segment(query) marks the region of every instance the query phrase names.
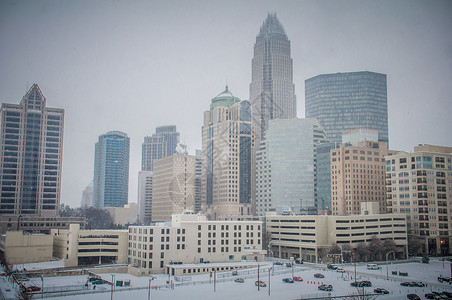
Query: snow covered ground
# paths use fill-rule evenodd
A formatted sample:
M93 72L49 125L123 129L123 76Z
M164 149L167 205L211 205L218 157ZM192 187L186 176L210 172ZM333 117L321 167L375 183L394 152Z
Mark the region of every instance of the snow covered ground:
M264 299L303 299L328 296L329 292L319 291L317 287L322 283L334 285L330 296L343 296L358 292L356 288L350 287L350 283L354 280L355 269L353 265L344 265L345 273L339 273L333 270L326 270L325 265L305 264L294 267L294 276L303 277L303 282L286 283L282 282L283 278L292 277L292 269L284 266L275 266L275 273L270 272L270 288L269 285L268 268L271 264L261 266L260 280L267 282L267 287L261 287L259 291L255 285L257 278L257 270L239 270L239 276L232 276L231 272L217 273L217 282L215 286L209 274L189 276L190 280L179 282L165 274L159 274L152 282L151 299ZM367 292L372 292L377 287L385 288L390 291L389 295L379 296L378 299L406 299L406 293L416 293L424 299L424 294L433 291L452 291L452 286L447 283L438 283L437 276L451 277L450 263L431 260L429 264L413 263L402 263L386 265L382 265L382 270L367 270L366 265L360 265L356 267L357 280L368 280L372 282L372 287L363 288ZM110 274L100 274L104 280L112 281L113 275L115 280L130 281L132 290L126 287L115 287L112 298L117 300L148 299L148 291L149 277L137 277L127 274L114 273ZM47 287L85 285L88 276L66 276L50 278L45 277L43 282L38 278L31 279L28 284ZM91 285L86 294L55 297L51 299L77 300L106 299L111 298L111 285L97 285L95 291ZM421 281L427 284L425 288L399 286L402 281ZM408 272L408 276L404 277L391 275L392 271ZM237 283L232 280L238 277L245 278L245 283ZM324 279L315 278L314 273L321 273L325 275ZM174 288L169 284L165 284L168 280L174 282ZM387 270L389 275L389 281L387 277Z

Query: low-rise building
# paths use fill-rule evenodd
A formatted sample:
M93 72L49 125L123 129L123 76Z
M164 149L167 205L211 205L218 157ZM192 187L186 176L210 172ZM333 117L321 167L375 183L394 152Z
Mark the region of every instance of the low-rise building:
M262 222L258 221L208 221L205 215L185 214L172 215L172 222L160 223L155 226L129 226L129 233L128 250L129 264L139 269L138 274L159 273L163 272L170 273L170 265L175 264L194 264L232 262L237 262L243 260L262 260L264 256L262 249Z
M292 257L302 259L303 261L320 262L319 258L323 259L330 248L335 245L342 246L348 245L352 249L356 249L359 244L368 243L375 237L381 240L389 239L394 241L397 248L396 257L405 257L407 245L407 237L406 218L404 214L374 214L372 210L366 210L368 214L339 216L337 215L278 215L274 213L268 213L266 219L266 229L269 242L269 248L275 257L286 258Z
M86 217L55 217L33 216L11 215L0 215L0 232L4 233L7 231L15 231L22 230L29 233L42 233L49 234L52 229L68 229L70 224L76 223L79 224L82 229L84 229L86 225Z
M26 234L22 231L9 231L1 236L0 243L0 250L2 250L8 264L21 264L43 262L49 261L52 259L53 241L53 236L42 234Z
M119 225L123 226L127 224L136 224L137 222L138 211L138 207L137 203L130 203L125 205L123 206L125 207L108 207L107 209L111 216L115 225Z
M127 263L127 240L128 230L81 230L79 224L71 224L69 229L54 229L51 233L54 239L54 256L62 259L65 267L69 266L90 265L108 263Z

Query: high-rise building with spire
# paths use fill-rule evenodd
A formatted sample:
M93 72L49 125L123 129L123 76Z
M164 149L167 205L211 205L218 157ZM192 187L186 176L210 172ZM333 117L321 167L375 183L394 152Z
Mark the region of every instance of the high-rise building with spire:
M254 46L254 57L252 60L252 81L250 85L250 101L252 108L252 119L255 130L255 145L259 145L261 140L265 138L265 132L268 128L268 121L272 119L287 119L296 118L297 112L295 90L293 79L293 65L291 55L290 42L283 27L275 14L269 14L261 27Z
M59 214L61 182L64 117L64 109L46 107L46 99L37 84L33 85L23 98L20 104L11 104L3 103L1 107L0 176L1 180L0 215L13 214L11 215L54 217Z

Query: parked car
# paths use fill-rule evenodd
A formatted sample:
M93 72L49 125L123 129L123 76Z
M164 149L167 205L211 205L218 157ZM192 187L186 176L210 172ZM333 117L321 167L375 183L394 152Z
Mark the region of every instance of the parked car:
M353 281L355 282L351 282L350 285L350 286L355 287L362 287L362 282L358 281Z
M273 265L283 265L283 262L277 261L273 263L275 264Z
M318 273L314 274L314 277L317 278L324 278L325 276L324 275L320 273Z
M449 299L447 298L449 297L444 294L439 292L433 291L432 294L434 294L438 296L440 300L441 299Z
M303 278L295 276L294 278L293 276L293 280L296 281L302 282L303 280Z
M296 258L295 261L295 263L299 264L303 264L304 263L302 259L298 258Z
M412 286L417 287L425 287L425 284L421 282L411 282Z
M328 269L332 269L333 270L337 269L337 266L333 264L328 264L327 267Z
M292 263L288 262L286 263L286 267L291 267L294 265Z
M427 293L424 295L426 299L440 299L442 298L432 293Z
M403 282L399 284L402 286L407 286L412 287L413 286L412 282Z
M93 284L97 284L96 285L100 284L104 284L105 282L105 281L101 279L97 279L90 282Z
M255 281L255 285L258 286L262 287L266 287L266 283L263 281Z
M361 281L361 287L371 287L372 285L373 284L369 281Z
M411 300L421 300L421 298L416 294L407 294L407 298Z
M341 267L339 267L335 270L340 273L345 273L345 270Z
M381 267L375 264L367 264L367 269L370 270L377 270L381 268Z
M447 297L452 298L452 293L450 292L444 291L441 293L447 296Z
M285 278L281 280L284 282L287 283L294 283L294 280L291 278Z
M389 294L389 291L383 288L375 288L374 291L375 293L380 294Z
M42 289L40 287L34 286L30 286L26 288L27 293L28 292L39 291Z
M240 283L244 283L245 280L242 278L237 278L233 281Z
M321 284L323 285L319 285L318 288L318 290L328 291L332 291L333 290L333 286L331 285Z

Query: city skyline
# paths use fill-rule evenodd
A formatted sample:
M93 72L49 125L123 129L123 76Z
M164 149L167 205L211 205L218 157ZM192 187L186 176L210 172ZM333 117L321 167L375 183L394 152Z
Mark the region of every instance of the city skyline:
M214 94L227 82L238 98L247 99L251 77L251 62L256 33L268 13L276 13L290 39L299 117L304 117L304 80L326 73L368 71L387 74L390 149L410 151L419 142L447 146L452 144L451 125L446 121L452 105L448 98L452 91L448 83L452 77L451 38L447 31L452 27L452 20L448 17L452 4L446 1L400 1L396 2L344 1L331 2L313 1L275 3L263 1L216 3L197 1L193 3L154 3L137 2L133 5L118 1L114 5L101 1L92 2L6 1L0 4L0 34L1 42L0 100L4 103L17 103L33 83L38 83L44 92L50 107L66 109L61 203L79 206L83 189L91 181L95 142L100 134L115 129L126 132L131 138L131 157L129 202L137 202L138 172L141 166L141 142L158 126L174 124L178 127L183 143L188 145L190 154L201 147L202 114Z

